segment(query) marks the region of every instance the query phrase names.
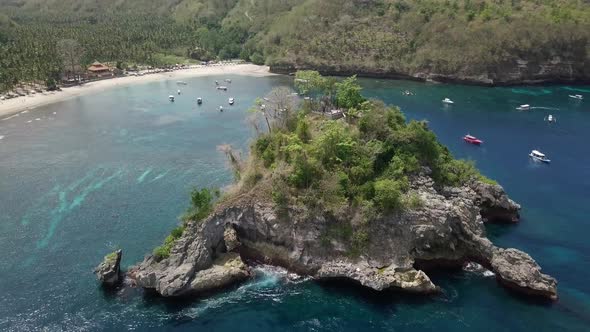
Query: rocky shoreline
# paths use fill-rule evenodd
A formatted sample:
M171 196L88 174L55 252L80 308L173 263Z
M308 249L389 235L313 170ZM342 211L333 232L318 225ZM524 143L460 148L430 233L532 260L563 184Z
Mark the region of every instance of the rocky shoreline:
M326 76L349 76L356 75L360 77L386 79L408 80L412 81L445 83L493 87L508 86L557 84L586 85L590 84L590 65L583 63L574 63L570 61L562 61L558 59L545 63L536 63L532 64L524 60L520 60L513 63L504 64L487 72L475 74L465 74L457 73L449 74L432 72L426 69L413 72L402 72L376 68L350 67L336 65L332 66L321 66L305 64L279 63L270 66L270 72L278 74L288 75L299 70L315 70Z
M290 271L320 280L346 279L376 290L392 289L411 293L428 294L439 292L440 288L431 281L424 267L435 268L464 265L469 262L475 262L494 272L500 284L521 293L553 300L557 299L557 282L551 277L542 273L541 269L529 255L516 249L505 249L494 246L485 236L484 222L518 222L520 206L508 198L501 186L478 182L459 188L437 188L426 172L411 180L411 188L425 203L421 207L378 218L368 225L360 226L359 215L350 214L345 220L329 215L309 214L294 205L279 213L272 202L257 201L245 193L230 204L220 207L204 221L189 223L185 231L172 249L169 257L159 261L152 255L130 269L128 276L137 286L154 291L164 297L190 296L246 280L252 274L248 262L254 261L283 267ZM342 226L367 227L370 242L355 255L351 254L351 243L346 238L326 237L330 230Z

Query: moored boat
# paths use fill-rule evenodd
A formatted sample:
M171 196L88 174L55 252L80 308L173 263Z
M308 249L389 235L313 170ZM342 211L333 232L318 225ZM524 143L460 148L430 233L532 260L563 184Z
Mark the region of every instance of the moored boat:
M176 83L179 85L188 85L188 83L183 81L177 81Z
M181 94L181 90L177 90L177 94L180 95Z
M220 90L227 91L228 88L225 86L218 86L217 89Z
M234 105L235 100L233 99L235 98L229 98L228 103L229 101L229 105Z
M451 99L447 98L444 98L442 101L442 103L447 104L454 104L454 103Z
M169 101L174 102L175 101L175 97L173 95L169 95Z
M484 142L483 141L479 139L474 136L468 134L463 137L463 140L468 143L476 145L480 145Z
M223 106L219 106L220 113L221 112L223 112Z
M537 150L532 150L529 156L535 161L546 163L550 163L552 161L546 157L546 155Z
M579 94L575 94L577 95L569 95L569 97L575 99L579 100L583 100L583 96Z
M197 104L200 105L201 105L203 101L201 97L200 97L198 98L197 99Z
M556 118L552 115L551 114L549 115L544 119L548 122L553 123L557 122L556 121Z
M225 79L224 81L228 83L231 83L233 81L230 79Z

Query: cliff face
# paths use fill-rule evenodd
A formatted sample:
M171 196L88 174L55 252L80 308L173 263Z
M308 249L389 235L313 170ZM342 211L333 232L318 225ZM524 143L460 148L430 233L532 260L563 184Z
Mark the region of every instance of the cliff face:
M365 225L370 240L353 255L351 250L353 245L346 237L328 236L343 226L358 227L359 215L352 216L347 220L339 220L332 216L311 215L294 206L278 214L272 203L251 201L245 198L230 206L219 210L203 222L190 224L173 249L170 257L158 263L150 256L132 270L131 276L139 286L154 290L163 296L181 296L223 286L247 278L249 273L245 262L253 260L281 266L298 273L312 276L318 279L348 279L376 290L391 288L416 293L432 293L440 290L419 267L448 265L461 266L464 262L475 261L494 271L502 284L521 292L553 299L557 297L556 280L540 272L540 268L530 256L516 249L502 249L495 246L485 237L484 220L518 220L519 206L507 198L501 187L478 183L458 189L454 188L436 190L431 179L423 175L412 180L412 190L419 195L424 203L421 207L374 220Z
M519 59L508 61L492 66L487 70L478 71L477 74L467 70L453 73L442 73L426 68L410 71L394 71L386 69L362 66L336 65L321 65L291 62L283 62L272 64L269 69L274 73L286 74L309 69L318 71L324 75L347 76L357 74L364 77L369 77L399 79L480 85L487 86L497 86L550 83L566 83L586 84L590 83L590 63L582 58L577 60L564 59L556 56L548 60L538 61Z

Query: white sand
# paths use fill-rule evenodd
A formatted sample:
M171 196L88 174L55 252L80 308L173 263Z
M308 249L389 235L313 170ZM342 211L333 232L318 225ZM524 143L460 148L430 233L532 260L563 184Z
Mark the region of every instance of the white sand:
M121 77L88 83L78 86L64 88L60 91L39 93L37 94L0 101L0 120L5 119L12 114L42 106L62 101L89 93L94 93L116 87L157 81L161 81L211 75L228 74L260 77L274 75L269 71L269 67L250 64L226 64L224 65L212 65L161 73L149 74L142 76L135 76Z

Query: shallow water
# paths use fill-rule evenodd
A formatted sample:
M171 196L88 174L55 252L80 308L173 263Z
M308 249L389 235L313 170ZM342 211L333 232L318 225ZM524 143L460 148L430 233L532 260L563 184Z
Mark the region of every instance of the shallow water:
M131 266L165 238L188 203L188 193L193 186L221 187L230 183L232 178L215 146L226 142L246 151L251 132L244 120L246 110L254 100L278 84L289 84L289 77L252 78L233 76L229 92L216 91L212 82L226 77L193 78L187 86L178 86L173 82L159 82L104 91L23 113L0 123L0 252L0 330L100 331L141 330L206 330L210 331L331 330L423 330L450 331L464 329L515 331L586 330L590 323L590 245L587 241L590 185L590 157L586 145L590 140L590 102L568 99L568 94L590 92L590 86L565 86L489 88L364 79L365 94L400 106L409 118L427 119L439 138L457 157L474 159L484 174L499 181L523 207L521 224L513 226L490 226L487 233L496 244L526 250L559 282L560 301L553 304L539 303L508 293L491 278L472 272L434 274L433 279L445 290L440 296L424 298L391 293L379 294L348 285L288 281L280 271L261 267L255 280L208 298L179 303L143 295L138 291L106 293L97 285L91 270L107 252L117 247L124 248L123 266ZM527 155L534 148L545 152L553 161L550 166L531 162ZM480 148L466 144L459 138L468 132L486 141ZM521 113L513 108L521 104L532 104L533 110ZM166 97L178 89L184 90L173 104ZM551 125L542 120L550 113L559 121ZM440 101L447 96L456 102L447 108ZM415 96L401 96L404 89L413 90ZM236 106L227 105L228 97L236 97ZM198 96L205 98L202 106L195 105ZM224 105L225 113L218 112L219 105Z

